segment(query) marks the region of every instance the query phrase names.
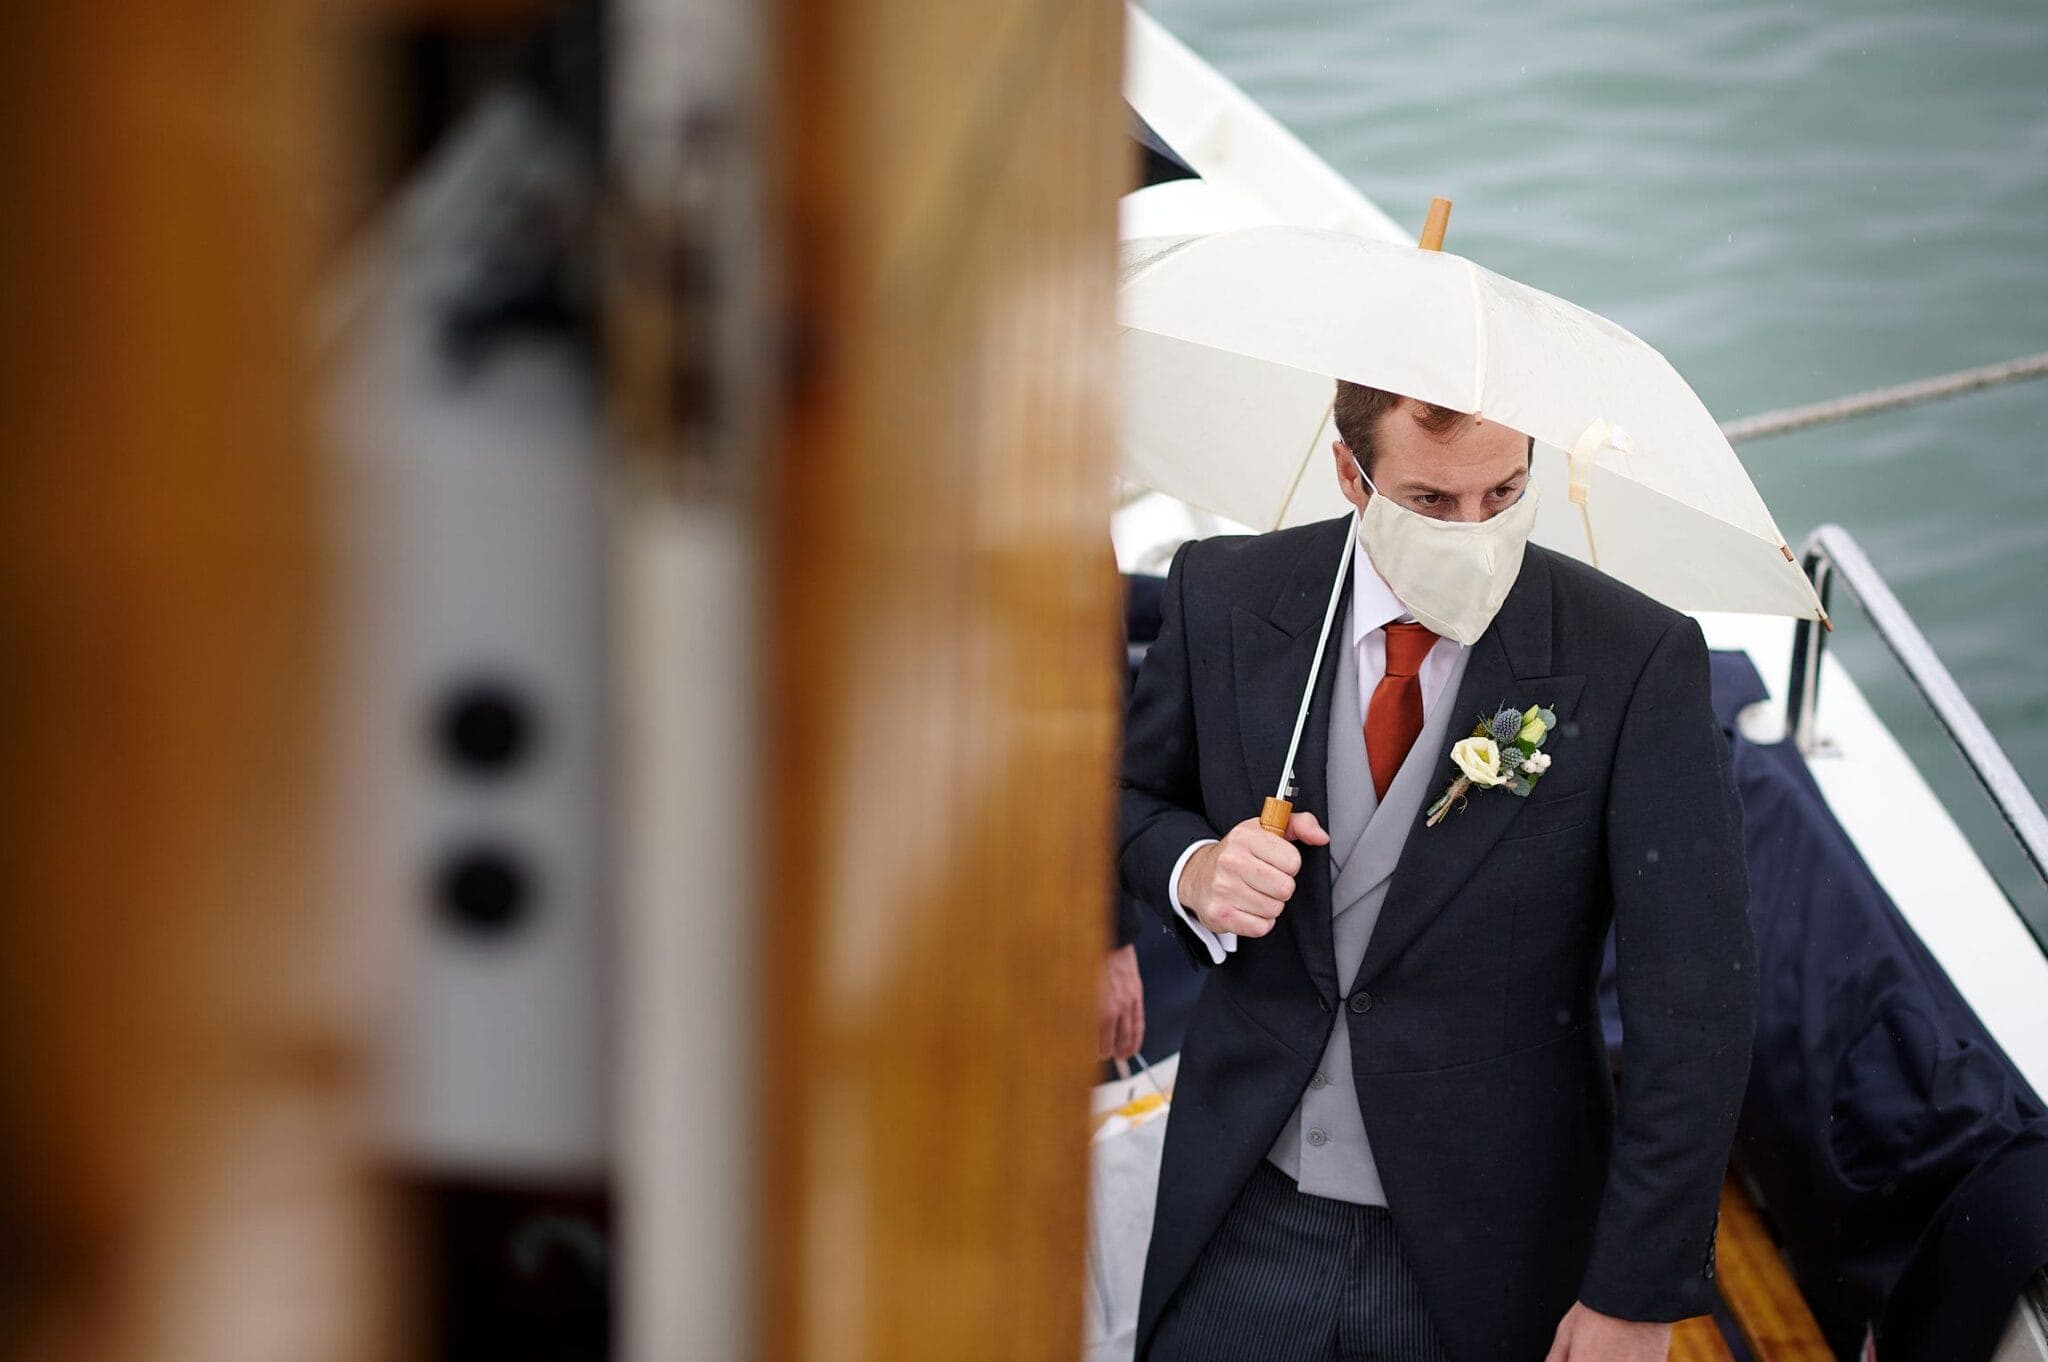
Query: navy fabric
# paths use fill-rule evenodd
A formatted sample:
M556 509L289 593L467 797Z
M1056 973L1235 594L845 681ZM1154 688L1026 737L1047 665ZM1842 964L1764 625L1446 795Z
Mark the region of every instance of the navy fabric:
M1839 1356L1854 1356L1868 1322L1877 1321L1884 1362L1963 1362L1987 1357L2021 1284L2048 1260L2048 1112L1963 1000L1875 879L1822 797L1802 757L1790 743L1754 744L1738 736L1734 716L1766 690L1746 655L1721 653L1713 659L1716 710L1731 743L1744 820L1761 988L1754 1059L1738 1134L1736 1162L1756 1184L1810 1304Z
M1286 1173L1264 1162L1250 1175L1218 1230L1166 1309L1148 1355L1154 1362L1449 1362L1419 1287L1402 1251L1390 1211L1302 1193Z
M1177 1051L1191 995L1178 1008L1178 1020L1170 1032L1174 1048L1158 1051L1153 1041L1152 992L1156 970L1146 968L1147 955L1157 956L1159 943L1151 938L1161 935L1156 922L1137 899L1121 890L1112 874L1114 913L1111 926L1112 943L1116 948L1137 944L1141 977L1147 1004L1147 1040L1141 1052L1148 1062ZM1163 579L1125 573L1122 577L1124 604L1124 631L1126 701L1145 649L1158 632ZM1160 982L1170 995L1179 980L1167 975ZM1175 998L1161 999L1173 1011Z
M1147 912L1135 941L1145 1007L1145 1034L1140 1053L1147 1063L1156 1063L1181 1051L1189 1019L1206 974L1191 963L1180 942L1165 925Z
M1988 1356L2020 1288L2048 1262L2048 1111L1982 1026L1865 866L1790 744L1753 744L1737 734L1737 715L1769 691L1746 654L1712 655L1713 708L1729 740L1740 793L1762 988L1756 1047L1739 1133L1737 1161L1763 1195L1808 1300L1840 1356L1854 1356L1866 1327L1876 1324L1886 1362L1962 1362ZM1125 600L1134 667L1159 627L1160 578L1133 577ZM1602 1029L1609 1052L1619 1053L1621 1029L1611 936L1599 992ZM1179 1049L1181 1022L1148 1034L1147 1057ZM1155 948L1153 970L1177 983L1185 965Z
M1936 1216L1887 1303L1877 1334L1879 1353L1885 1360L1981 1359L1990 1357L2022 1284L2048 1259L2048 1139L2034 1128L1972 1171Z
M1181 1051L1188 1020L1205 974L1189 959L1179 939L1134 897L1120 891L1116 943L1135 944L1145 1006L1145 1036L1140 1053L1147 1063L1156 1063ZM1123 577L1126 645L1128 653L1127 687L1135 678L1146 649L1159 633L1164 578L1128 573Z

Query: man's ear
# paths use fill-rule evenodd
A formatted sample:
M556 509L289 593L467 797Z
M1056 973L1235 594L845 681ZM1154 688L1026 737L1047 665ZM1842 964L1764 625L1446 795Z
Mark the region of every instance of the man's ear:
M1347 443L1340 439L1331 444L1341 491L1354 506L1360 506L1370 494L1360 475L1359 465Z

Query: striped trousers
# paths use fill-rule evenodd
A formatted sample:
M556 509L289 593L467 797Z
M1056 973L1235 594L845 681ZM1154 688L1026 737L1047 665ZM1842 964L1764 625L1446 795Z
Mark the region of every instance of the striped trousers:
M1163 1313L1146 1356L1149 1362L1449 1362L1397 1241L1391 1214L1386 1210L1302 1193L1285 1173L1262 1159Z

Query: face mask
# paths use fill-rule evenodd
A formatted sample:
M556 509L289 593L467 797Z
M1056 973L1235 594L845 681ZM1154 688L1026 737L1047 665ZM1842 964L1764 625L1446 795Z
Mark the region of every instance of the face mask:
M1467 645L1476 641L1491 623L1518 577L1539 501L1534 485L1527 485L1519 501L1482 523L1441 521L1400 506L1365 479L1374 492L1359 520L1358 535L1374 567L1407 610L1434 633Z

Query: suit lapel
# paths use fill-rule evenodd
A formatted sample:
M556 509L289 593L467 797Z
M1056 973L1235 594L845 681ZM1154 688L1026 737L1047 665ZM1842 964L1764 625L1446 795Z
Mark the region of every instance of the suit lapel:
M1334 651L1336 673L1326 741L1325 786L1329 794L1330 814L1328 829L1331 835L1330 855L1336 883L1340 885L1376 812L1377 805L1363 740L1363 721L1360 707L1357 650L1351 643L1349 608L1337 625L1344 639Z
M1527 802L1502 790L1473 791L1462 809L1454 809L1435 827L1423 826L1427 808L1456 775L1449 761L1450 747L1470 733L1477 719L1503 705L1544 704L1555 711L1562 727L1575 705L1585 682L1583 676L1550 676L1551 605L1549 564L1540 549L1530 548L1516 584L1492 625L1473 646L1448 722L1432 760L1433 777L1418 808L1413 812L1383 907L1357 977L1369 981L1406 948L1465 883ZM1559 736L1545 747L1561 760L1569 760L1568 740Z
M1258 797L1271 793L1279 779L1334 578L1346 543L1347 519L1318 524L1265 617L1239 607L1232 612L1232 662L1240 735L1249 776ZM1326 998L1336 993L1327 849L1302 846L1303 864L1295 895L1280 921L1294 933L1306 969ZM1295 764L1295 811L1313 813L1327 830L1330 822L1325 768L1330 710L1338 668L1331 651L1343 645L1342 631L1333 626ZM1338 620L1343 619L1344 602L1339 601Z

